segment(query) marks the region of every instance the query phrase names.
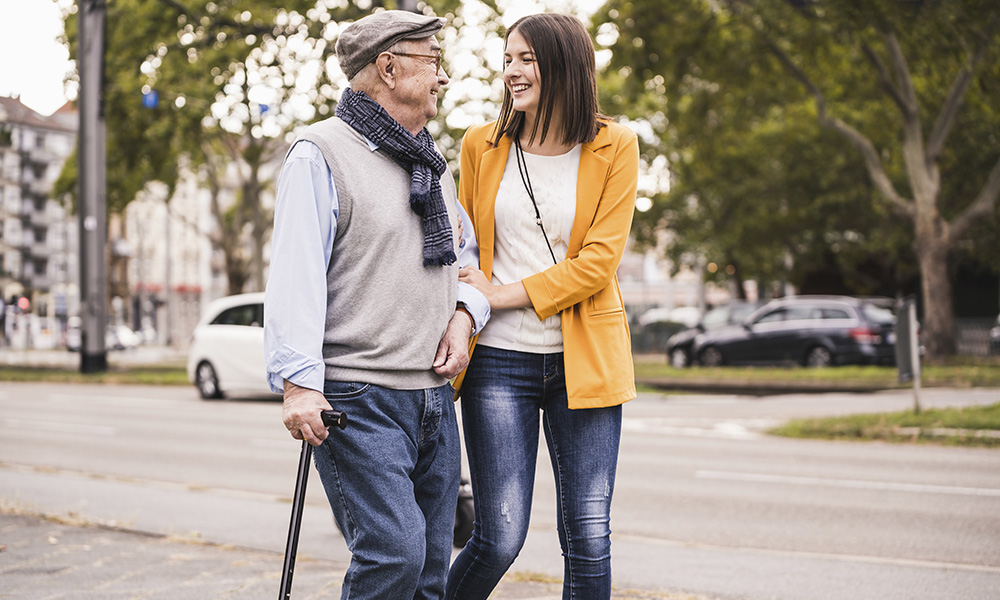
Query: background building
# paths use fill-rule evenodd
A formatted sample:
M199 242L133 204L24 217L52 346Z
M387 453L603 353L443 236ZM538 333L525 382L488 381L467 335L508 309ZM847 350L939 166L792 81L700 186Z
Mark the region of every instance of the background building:
M2 343L15 346L52 347L62 342L69 316L77 312L79 303L78 227L64 200L51 197L51 190L65 162L74 150L78 118L75 110L69 103L49 117L41 115L22 104L18 98L0 97L0 298Z

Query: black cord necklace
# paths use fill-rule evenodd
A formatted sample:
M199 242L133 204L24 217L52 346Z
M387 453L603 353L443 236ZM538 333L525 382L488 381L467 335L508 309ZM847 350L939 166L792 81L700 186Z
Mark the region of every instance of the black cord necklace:
M554 264L558 264L543 224L538 206L534 196L532 187L527 170L526 161L523 156L523 151L520 144L519 137L514 135L515 153L518 167L522 182L534 208L536 219L536 223L540 228L551 256Z

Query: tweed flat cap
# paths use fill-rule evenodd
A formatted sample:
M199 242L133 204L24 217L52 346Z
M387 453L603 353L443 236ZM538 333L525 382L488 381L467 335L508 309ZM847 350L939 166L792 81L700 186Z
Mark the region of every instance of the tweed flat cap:
M336 43L335 49L341 68L349 80L353 78L355 74L400 40L409 39L424 39L437 33L445 25L445 19L440 17L432 17L401 10L386 10L367 16L351 24L343 30Z

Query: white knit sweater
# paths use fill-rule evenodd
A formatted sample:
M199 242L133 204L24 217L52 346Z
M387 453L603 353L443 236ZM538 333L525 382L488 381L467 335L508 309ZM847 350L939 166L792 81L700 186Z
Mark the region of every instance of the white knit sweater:
M495 247L492 278L494 284L514 283L554 265L541 230L536 222L534 209L519 172L514 146L512 145L495 203ZM576 209L577 182L582 148L578 145L566 154L555 156L524 154L527 171L545 230L557 261L565 259ZM516 351L540 353L562 352L562 337L559 314L540 321L531 307L520 309L494 310L478 341L482 345Z

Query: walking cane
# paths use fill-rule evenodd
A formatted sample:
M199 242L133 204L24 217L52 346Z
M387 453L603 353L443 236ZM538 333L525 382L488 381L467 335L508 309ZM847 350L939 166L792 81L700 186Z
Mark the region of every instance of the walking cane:
M301 450L287 542L286 547L279 600L289 600L291 591L293 570L296 555L309 469L309 465L312 453L312 446L303 439ZM343 430L347 424L347 417L344 413L332 410L325 410L320 412L323 423L327 428L335 426Z

